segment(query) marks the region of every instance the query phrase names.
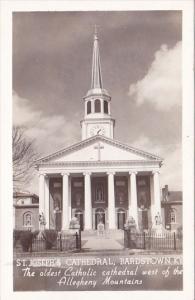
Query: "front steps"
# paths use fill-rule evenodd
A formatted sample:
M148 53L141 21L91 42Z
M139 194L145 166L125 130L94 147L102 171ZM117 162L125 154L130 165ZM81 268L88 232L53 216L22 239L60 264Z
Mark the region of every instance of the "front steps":
M124 235L124 231L122 230L115 229L111 229L109 230L105 230L102 235L98 235L98 231L96 230L85 230L81 232L81 234L82 238L93 237L95 238L96 237L100 238L103 237L114 239L122 238Z

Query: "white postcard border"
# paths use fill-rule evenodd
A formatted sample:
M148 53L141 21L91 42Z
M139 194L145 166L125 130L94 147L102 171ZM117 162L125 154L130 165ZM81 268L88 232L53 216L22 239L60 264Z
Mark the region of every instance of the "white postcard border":
M145 297L150 297L150 299L163 299L166 297L171 297L171 299L193 299L194 289L194 234L193 230L194 218L194 125L193 72L193 1L189 0L173 1L158 1L153 1L4 1L1 5L1 64L2 68L1 77L1 236L3 243L1 250L1 289L2 299L22 299L27 296L29 300L34 298L41 299L50 299L56 297L59 299L91 299L91 297L123 297L123 299L145 299ZM183 197L184 201L183 206L184 240L184 290L175 292L159 291L131 291L125 292L124 291L80 292L13 292L12 240L13 219L12 202L12 173L11 156L12 158L11 143L12 107L12 20L12 11L52 11L54 10L58 11L81 10L163 10L183 10L183 80L183 189Z

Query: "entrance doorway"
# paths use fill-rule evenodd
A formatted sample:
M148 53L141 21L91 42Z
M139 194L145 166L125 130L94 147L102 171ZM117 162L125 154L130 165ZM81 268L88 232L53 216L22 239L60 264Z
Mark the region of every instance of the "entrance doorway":
M120 229L124 229L125 219L125 211L123 209L119 209L117 213L117 228Z
M76 216L79 221L80 226L80 230L83 231L83 212L81 210L77 210L75 213L75 218Z
M102 208L97 208L95 212L95 229L97 229L97 226L101 221L104 225L105 227L105 210Z

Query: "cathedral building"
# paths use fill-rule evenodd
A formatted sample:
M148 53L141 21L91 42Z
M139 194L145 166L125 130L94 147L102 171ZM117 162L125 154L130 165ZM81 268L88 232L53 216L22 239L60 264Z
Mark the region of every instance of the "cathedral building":
M149 229L155 221L155 217L161 215L161 201L159 177L160 169L162 162L162 158L152 154L135 148L120 142L114 138L114 133L115 121L112 117L111 110L111 97L107 90L103 87L102 75L100 62L99 41L96 32L94 35L92 65L92 71L91 86L83 100L84 117L80 124L81 128L82 141L79 142L52 154L38 160L36 165L39 175L39 213L43 215L45 219L45 227L49 229L64 230L69 229L70 219L76 216L79 219L81 230L96 230L97 226L100 221L105 224L105 228L113 230L118 229L123 229L125 223L128 217L133 217L138 228L141 229Z

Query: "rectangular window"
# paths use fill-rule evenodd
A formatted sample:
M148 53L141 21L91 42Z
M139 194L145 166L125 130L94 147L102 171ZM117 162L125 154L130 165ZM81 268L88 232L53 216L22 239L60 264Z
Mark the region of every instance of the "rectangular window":
M62 186L61 182L54 182L53 185L54 188L58 188Z
M84 182L83 178L80 177L76 178L75 177L71 179L71 204L72 208L83 209L84 207Z
M125 186L125 181L116 181L116 186Z
M97 184L95 194L95 202L98 203L103 203L105 202L104 195L104 186L101 184Z
M138 182L138 186L146 186L146 181L144 180L140 180L139 178Z
M82 187L83 186L83 182L74 182L73 185L75 187Z
M139 209L149 209L151 204L150 186L150 180L149 176L137 176L137 201Z
M122 206L123 208L127 208L128 204L128 181L126 176L119 176L115 177L115 203L116 207Z

